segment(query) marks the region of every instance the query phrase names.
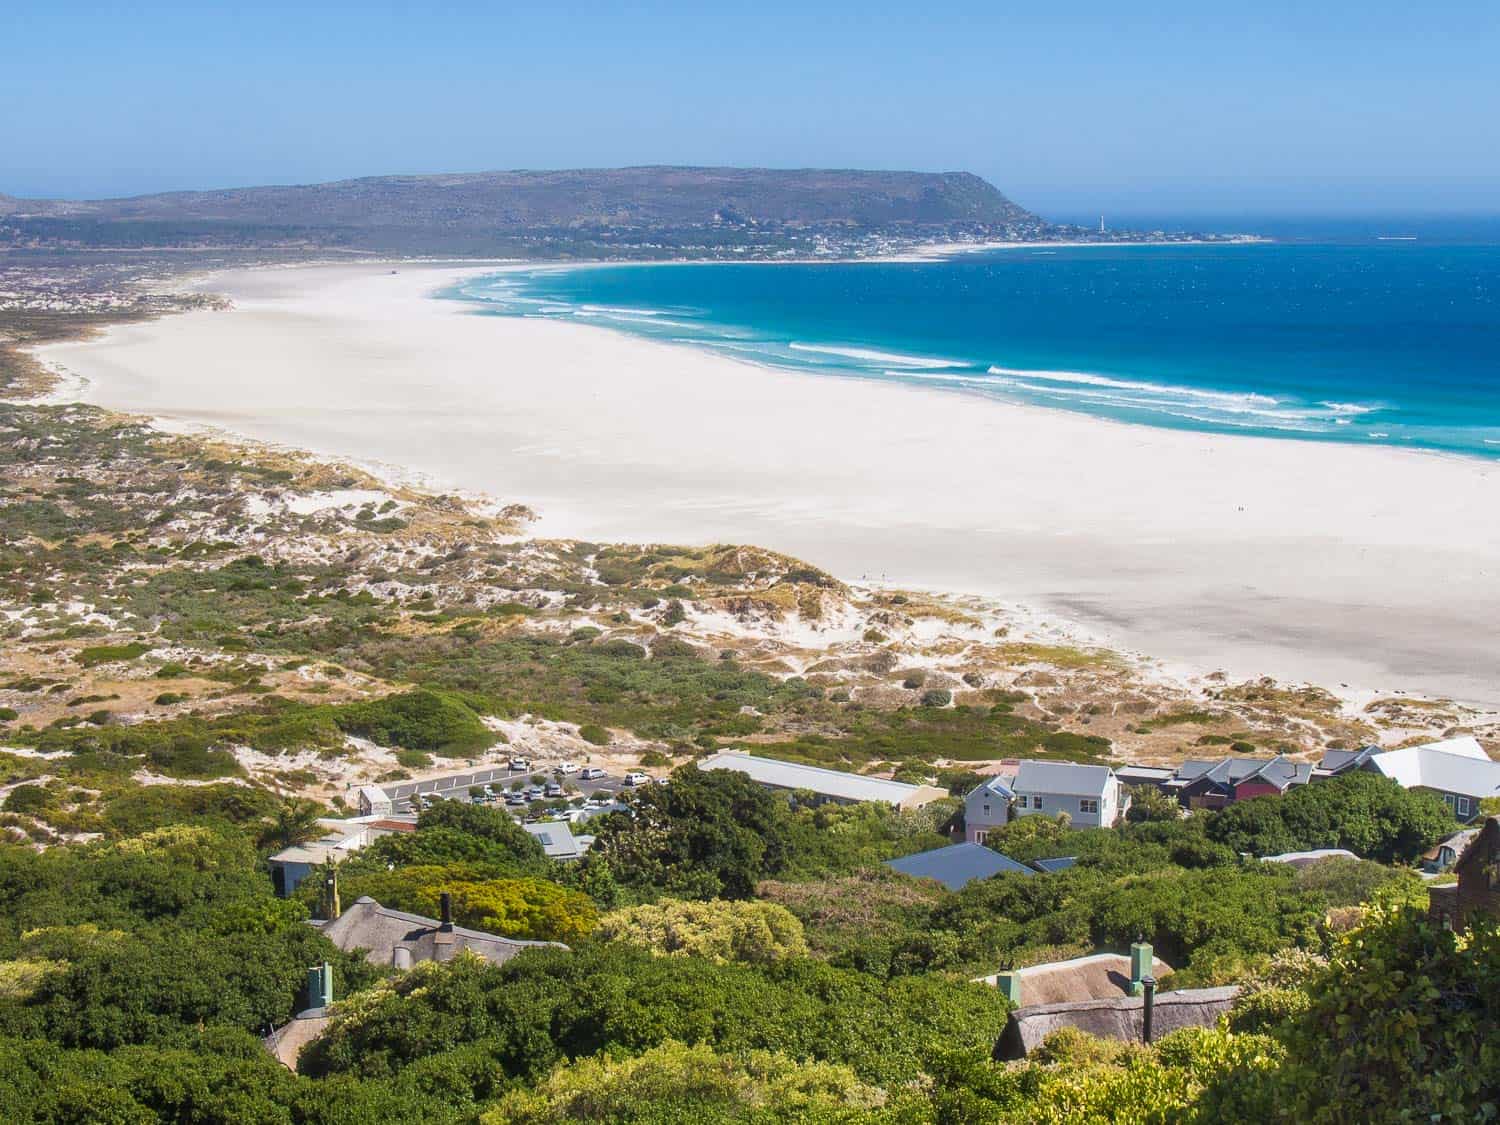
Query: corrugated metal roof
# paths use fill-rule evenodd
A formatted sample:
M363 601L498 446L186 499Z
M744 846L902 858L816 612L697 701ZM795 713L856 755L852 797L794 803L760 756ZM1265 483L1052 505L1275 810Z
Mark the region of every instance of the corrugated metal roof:
M550 821L522 825L524 829L538 840L548 858L576 858L581 854L579 846L568 823L563 821Z
M880 801L898 805L919 793L925 787L824 768L765 758L737 752L723 752L702 760L698 765L703 770L728 769L745 774L758 783L780 788L808 790L823 796L852 801Z
M1017 793L1038 793L1074 796L1102 796L1112 777L1112 771L1108 766L1026 760L1020 763L1014 786Z
M1438 743L1390 751L1372 756L1369 763L1376 770L1406 788L1423 787L1482 799L1500 794L1500 762L1493 762L1474 739L1454 739Z
M1052 873L1068 869L1076 864L1078 857L1074 856L1062 857L1040 859L1033 861L1033 866L1045 873Z
M887 861L884 866L915 877L936 879L950 890L959 890L970 882L1004 872L1016 872L1029 876L1035 873L1023 865L982 845L973 843L961 843Z

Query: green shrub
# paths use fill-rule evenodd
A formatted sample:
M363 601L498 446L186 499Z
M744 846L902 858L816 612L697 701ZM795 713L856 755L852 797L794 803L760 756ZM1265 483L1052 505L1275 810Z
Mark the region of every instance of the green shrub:
M585 741L597 746L605 746L610 743L611 737L607 729L597 724L585 724L579 728L579 736Z
M86 667L92 667L104 663L133 660L151 650L151 645L139 642L133 642L124 644L93 646L84 648L77 655L77 661Z

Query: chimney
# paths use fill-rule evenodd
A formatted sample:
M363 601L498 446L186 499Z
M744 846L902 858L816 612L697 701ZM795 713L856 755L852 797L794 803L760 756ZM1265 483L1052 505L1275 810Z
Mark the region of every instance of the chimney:
M341 913L341 906L337 884L336 867L331 856L325 860L324 871L323 900L322 904L326 920L331 921L338 919Z
M1021 980L1019 972L1014 969L1013 961L1007 959L1002 965L1002 970L995 975L995 986L1012 1006L1021 1007Z
M1150 1045L1153 1039L1154 1003L1156 988L1155 976L1147 975L1142 982L1144 995L1143 1006L1142 1039L1145 1044Z
M440 932L451 932L453 928L451 894L443 891L440 895Z
M333 985L331 964L326 961L321 964L307 968L307 1005L309 1009L319 1009L328 1007L333 1001Z
M1132 997L1142 995L1145 980L1152 977L1154 969L1154 948L1141 937L1130 946L1131 977L1129 992Z

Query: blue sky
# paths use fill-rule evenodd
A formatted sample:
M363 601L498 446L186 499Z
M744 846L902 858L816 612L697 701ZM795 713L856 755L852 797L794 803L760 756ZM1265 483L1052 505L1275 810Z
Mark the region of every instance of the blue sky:
M82 3L11 0L4 5L0 89L0 193L91 197L183 188L314 181L377 173L669 163L957 169L979 172L1021 203L1048 214L1500 211L1500 3L1455 0L1424 5L1334 0L1229 4L1168 2L934 3L427 3Z

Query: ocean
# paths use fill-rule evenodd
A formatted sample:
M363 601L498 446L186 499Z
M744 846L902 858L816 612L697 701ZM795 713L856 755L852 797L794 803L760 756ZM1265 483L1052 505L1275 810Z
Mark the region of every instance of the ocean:
M655 264L532 268L475 279L447 295L480 303L498 315L550 318L600 326L760 363L826 376L893 381L1179 429L1418 448L1500 458L1500 240L1492 226L1467 239L1454 223L1425 230L1419 222L1387 222L1320 235L1315 226L1257 244L1044 246L969 253L938 261L789 264Z

